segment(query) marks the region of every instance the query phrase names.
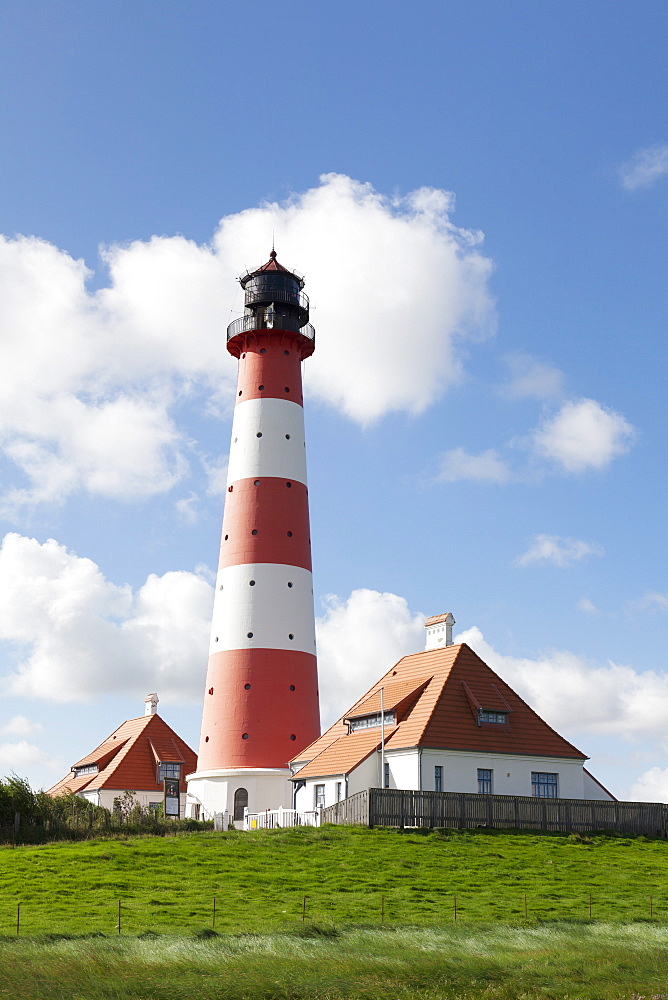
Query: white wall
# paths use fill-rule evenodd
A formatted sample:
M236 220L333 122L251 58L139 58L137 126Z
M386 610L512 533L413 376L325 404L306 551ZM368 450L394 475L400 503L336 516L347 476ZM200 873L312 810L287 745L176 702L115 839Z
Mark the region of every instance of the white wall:
M238 788L243 787L248 791L248 806L250 813L267 809L288 808L292 807L292 784L289 780L290 770L256 768L258 769L229 769L228 771L200 772L188 776L188 803L187 816L193 816L193 806L200 804L200 819L213 819L214 813L223 813L226 809L232 818L234 811L234 794Z
M596 781L592 775L583 770L584 788L585 798L595 800L611 800L613 797Z
M563 798L589 798L589 786L585 790L583 761L556 758L503 754L475 754L456 751L422 750L422 790L434 790L434 767L440 764L443 768L443 790L478 793L477 768L492 770L492 792L496 794L532 796L531 773L535 771L558 774L558 797Z

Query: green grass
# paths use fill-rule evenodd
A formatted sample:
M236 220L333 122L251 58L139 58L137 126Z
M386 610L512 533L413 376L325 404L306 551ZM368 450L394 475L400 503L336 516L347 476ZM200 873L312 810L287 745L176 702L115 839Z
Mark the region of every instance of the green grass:
M557 924L532 927L482 926L465 928L344 931L334 937L298 937L294 935L227 936L205 941L184 938L120 939L0 942L0 998L27 1000L276 1000L441 1000L625 1000L668 996L668 928L653 925Z
M588 919L590 892L594 920L625 923L649 918L651 894L654 919L668 923L668 845L665 841L603 836L588 840L570 836L496 832L407 832L327 827L240 834L201 833L162 838L151 837L0 848L0 935L14 935L17 903L21 903L21 935L97 932L112 936L116 928L117 900L122 899L122 934L131 936L150 929L161 934L186 935L212 924L212 900L216 896L216 930L233 933L284 931L301 924L303 897L307 896L306 921L341 926L378 926L384 895L387 926L446 927L453 923L453 896L457 896L458 926L484 922L523 923L525 895L529 922Z

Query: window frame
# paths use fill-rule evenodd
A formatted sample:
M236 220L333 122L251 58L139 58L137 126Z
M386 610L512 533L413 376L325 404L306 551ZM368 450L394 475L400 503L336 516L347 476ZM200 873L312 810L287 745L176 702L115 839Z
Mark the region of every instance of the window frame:
M559 797L559 772L535 772L531 771L531 791L532 797L552 799Z
M157 783L161 784L165 779L170 778L181 780L181 770L182 766L181 762L169 761L159 761L157 769Z
M325 800L326 796L325 793L326 787L324 783L319 783L314 785L314 808L316 809L325 807Z
M434 765L434 790L437 792L443 792L443 765Z
M478 794L487 795L493 794L493 769L489 768L477 768Z

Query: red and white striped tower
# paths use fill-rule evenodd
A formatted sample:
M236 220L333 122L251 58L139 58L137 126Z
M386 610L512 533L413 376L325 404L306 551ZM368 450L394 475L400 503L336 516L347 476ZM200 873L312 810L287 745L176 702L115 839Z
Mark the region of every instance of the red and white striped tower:
M227 328L227 350L239 360L237 392L231 442L227 488L197 771L188 778L190 813L204 817L228 810L231 817L241 819L246 804L251 811L292 805L288 763L320 733L301 370L301 361L313 353L315 332L309 321L308 298L302 293L303 278L281 265L272 249L269 262L239 279L245 294L245 314Z

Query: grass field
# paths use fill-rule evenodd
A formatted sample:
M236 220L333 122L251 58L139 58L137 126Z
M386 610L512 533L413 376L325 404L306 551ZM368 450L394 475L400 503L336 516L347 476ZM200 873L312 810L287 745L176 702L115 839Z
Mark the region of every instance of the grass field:
M0 849L0 935L14 935L19 902L22 935L53 933L115 933L119 899L122 935L134 936L149 929L162 934L188 935L212 925L214 896L216 900L216 930L231 933L267 933L293 929L301 923L306 895L305 923L345 926L380 926L384 904L386 926L449 927L454 920L454 896L457 900L457 927L479 923L513 923L588 919L590 894L594 920L624 923L652 918L668 925L668 845L665 841L603 836L588 840L570 836L496 832L407 832L327 827L239 834L201 833L162 838L148 837Z
M652 925L585 924L579 925L555 924L529 928L494 927L347 931L333 937L299 937L295 935L227 936L205 941L168 937L0 943L0 997L23 1000L281 1000L525 1000L621 1000L668 997L668 928Z

